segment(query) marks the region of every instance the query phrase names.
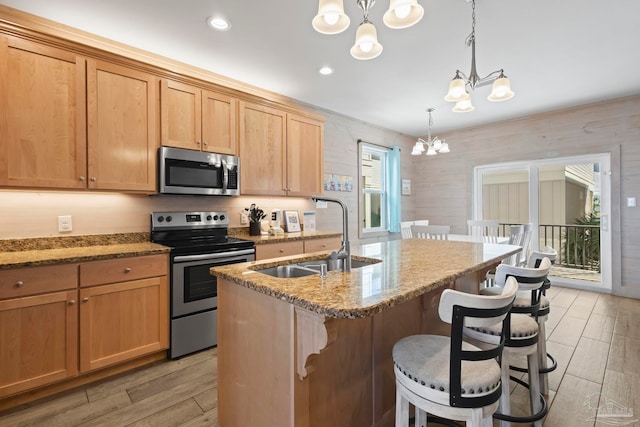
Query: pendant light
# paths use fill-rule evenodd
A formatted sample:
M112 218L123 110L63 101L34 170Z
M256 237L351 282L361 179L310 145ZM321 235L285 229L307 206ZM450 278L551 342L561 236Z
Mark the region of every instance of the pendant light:
M433 123L432 112L436 109L432 108L428 108L426 111L428 112L428 139L429 140L425 141L419 137L413 147L411 154L414 155L420 155L423 153L430 156L435 155L439 153L449 153L450 151L448 144L445 140L440 140L437 136L432 139L431 136L431 128ZM425 150L425 144L427 148Z
M383 49L377 38L377 31L373 23L368 20L369 9L374 5L375 0L356 0L357 5L363 10L363 20L356 32L355 42L350 51L351 55L357 59L366 60L375 58L381 54ZM351 21L344 11L343 0L319 0L318 7L318 14L312 19L312 27L322 34L337 34L347 29ZM390 0L389 7L383 17L383 21L387 27L395 29L408 28L421 20L424 14L424 9L418 4L418 0Z
M491 92L487 99L491 101L503 101L512 98L515 94L511 89L509 80L505 75L503 69L495 71L482 78L478 75L476 68L475 45L475 26L476 22L475 7L475 0L471 0L472 6L472 31L466 40L466 44L471 47L472 51L471 64L471 70L468 77L460 70L456 70L456 74L449 84L448 94L444 97L445 101L456 103L452 111L457 112L468 112L473 111L475 107L471 104L471 96L467 88L472 92L476 87L487 85L493 83Z

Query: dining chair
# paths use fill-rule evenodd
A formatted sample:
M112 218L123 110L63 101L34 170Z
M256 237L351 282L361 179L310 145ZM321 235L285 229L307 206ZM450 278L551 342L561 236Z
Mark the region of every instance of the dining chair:
M531 240L533 232L533 226L532 222L527 224L523 224L523 234L522 241L520 246L522 246L522 250L519 254L515 265L526 266L529 255Z
M413 221L402 221L401 224L401 233L402 239L412 238L411 227L414 223Z
M510 309L518 288L517 280L510 278L499 295L488 297L447 289L442 292L437 312L441 320L451 325L450 336L432 335L413 335L401 339L393 345L392 353L396 383L396 427L409 427L409 404L415 405L415 426L427 426L427 414L448 420L463 421L470 427L492 426L492 415L497 409L502 392L500 359L510 321ZM499 338L495 343L481 349L464 341L463 329L470 327L484 328L495 324Z
M499 230L499 221L495 220L467 220L468 231L468 235L473 236L482 237L484 242L489 243L497 243L497 241Z
M413 220L413 225L417 225L424 226L429 225L429 220L415 220L414 222Z
M423 226L419 225L412 225L411 228L412 237L417 238L429 239L440 240L448 240L448 236L450 231L450 226L432 225Z

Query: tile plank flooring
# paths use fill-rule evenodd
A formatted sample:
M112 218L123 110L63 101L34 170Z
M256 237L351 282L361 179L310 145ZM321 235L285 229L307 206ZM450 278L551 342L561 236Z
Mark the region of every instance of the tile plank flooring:
M549 412L544 422L544 427L630 425L640 426L640 300L557 287L549 289L548 296L551 301L551 314L546 324L548 349L558 362L558 368L549 376L550 392L548 398ZM77 389L27 405L0 413L0 426L107 426L111 427L124 426L217 426L216 349L214 348L174 361L164 362ZM512 383L512 407L515 412L528 412L528 391L523 387Z

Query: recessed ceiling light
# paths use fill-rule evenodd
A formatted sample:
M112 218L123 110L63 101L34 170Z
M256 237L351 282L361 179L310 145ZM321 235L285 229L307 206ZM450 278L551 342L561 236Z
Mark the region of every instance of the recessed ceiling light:
M231 24L225 17L218 15L206 18L207 24L212 28L219 31L227 31L231 28Z
M325 75L329 75L333 73L334 71L334 69L328 66L322 66L318 71L320 74Z

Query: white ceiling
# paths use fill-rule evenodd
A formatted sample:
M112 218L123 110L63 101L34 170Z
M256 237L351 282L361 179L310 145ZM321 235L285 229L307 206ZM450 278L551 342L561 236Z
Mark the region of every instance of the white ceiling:
M388 7L388 0L377 0L369 16L378 29L378 39L385 49L378 58L367 61L354 60L348 53L363 15L354 0L344 0L345 10L352 20L349 29L339 35L322 35L312 29L311 20L317 12L317 0L0 0L0 3L111 39L165 56L329 110L414 136L427 134L426 108L435 107L433 132L462 128L611 98L640 93L640 23L640 0L476 0L477 69L481 77L503 67L517 96L507 102L487 102L490 87L477 88L472 96L476 111L461 114L450 112L453 105L442 100L456 69L469 73L472 50L464 44L471 30L471 4L463 0L418 0L425 10L424 18L414 27L394 31L384 26L382 16ZM231 31L217 32L206 27L205 18L217 13L225 14L232 22ZM336 69L333 75L321 77L316 70L327 64Z

